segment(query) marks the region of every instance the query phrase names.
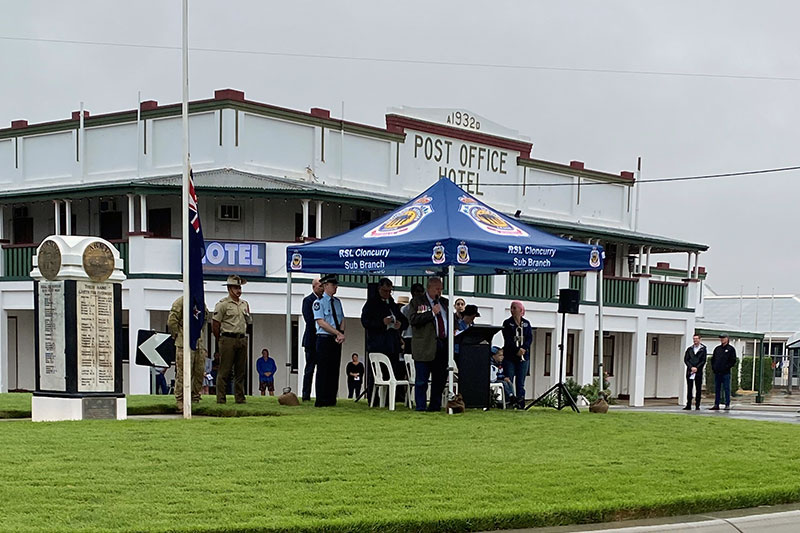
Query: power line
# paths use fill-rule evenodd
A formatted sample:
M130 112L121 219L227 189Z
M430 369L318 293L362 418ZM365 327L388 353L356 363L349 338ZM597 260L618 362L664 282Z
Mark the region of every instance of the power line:
M665 182L688 181L712 179L751 175L765 174L783 172L787 171L800 170L800 166L792 166L790 167L785 167L757 170L704 175L673 177L657 178L636 180L635 184ZM547 187L570 186L577 186L577 183L487 183L481 182L479 186L514 187ZM607 185L606 182L593 181L591 182L582 182L580 186L601 185Z
M433 66L445 66L500 69L613 74L656 76L668 76L698 78L754 80L769 81L800 81L800 77L741 75L668 71L612 69L594 68L562 67L536 65L489 63L398 58L389 58L369 56L356 56L262 51L242 49L228 49L204 47L189 47L192 52L256 55L279 57L371 62L397 64L413 64ZM149 44L75 40L34 38L0 36L2 40L59 44L66 44L162 50L181 50L180 46L153 45Z

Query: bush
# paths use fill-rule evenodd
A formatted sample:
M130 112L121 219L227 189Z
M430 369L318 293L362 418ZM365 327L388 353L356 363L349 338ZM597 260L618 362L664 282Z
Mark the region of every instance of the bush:
M599 390L599 378L594 378L592 385L584 385L581 389L581 393L587 400L590 404L592 403L601 397L607 401L609 401L610 395L610 384L608 380L604 378L604 384L603 391Z
M599 378L594 378L593 383L581 386L574 379L570 378L563 384L574 400L575 398L576 401L579 395L584 396L589 403L596 401L600 396L600 391L598 390ZM608 401L610 397L610 384L608 380L604 380L603 398Z
M773 378L772 359L769 355L761 357L762 373L762 393L766 394L770 392L772 388L774 380ZM753 357L744 357L741 361L741 379L743 387L749 390L753 383L753 365L754 367ZM756 374L755 385L755 389L758 390L758 382L759 376Z
M581 394L582 386L577 383L573 378L568 378L564 384L567 390L570 394L574 400L577 400L579 394Z

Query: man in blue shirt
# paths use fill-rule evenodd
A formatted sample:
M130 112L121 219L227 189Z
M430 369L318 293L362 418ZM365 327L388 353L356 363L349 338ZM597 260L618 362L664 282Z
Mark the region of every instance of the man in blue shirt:
M338 280L335 275L331 274L322 277L320 281L324 291L322 297L313 303L312 307L317 327L316 333L317 337L316 349L317 361L316 392L315 407L335 406L337 397L340 371L342 345L345 340L345 318L340 300L334 296L338 288Z
M265 396L266 389L268 390L270 396L274 396L274 378L277 366L274 360L270 357L268 348L264 348L262 351L262 357L257 360L257 370L259 377L259 389L262 396Z

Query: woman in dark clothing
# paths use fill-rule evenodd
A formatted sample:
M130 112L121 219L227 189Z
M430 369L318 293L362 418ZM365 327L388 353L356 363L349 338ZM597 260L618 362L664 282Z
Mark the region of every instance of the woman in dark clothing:
M518 402L517 407L523 409L525 400L525 381L530 365L531 355L531 346L533 338L533 329L529 321L523 317L525 310L523 304L519 301L512 301L510 308L511 316L503 322L502 331L504 342L503 348L505 357L504 366L506 374L515 384L515 396Z
M348 398L357 398L360 394L365 369L363 364L359 362L359 357L357 353L352 353L352 361L346 365L346 370L348 386Z

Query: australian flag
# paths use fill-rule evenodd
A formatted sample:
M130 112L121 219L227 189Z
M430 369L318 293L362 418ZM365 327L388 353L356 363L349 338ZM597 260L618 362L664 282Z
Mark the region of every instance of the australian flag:
M193 175L190 169L189 182L189 237L188 241L189 253L189 275L190 311L190 346L192 350L197 349L197 341L200 337L206 322L204 292L204 285L202 263L205 252L204 240L200 220L196 193L193 182Z

